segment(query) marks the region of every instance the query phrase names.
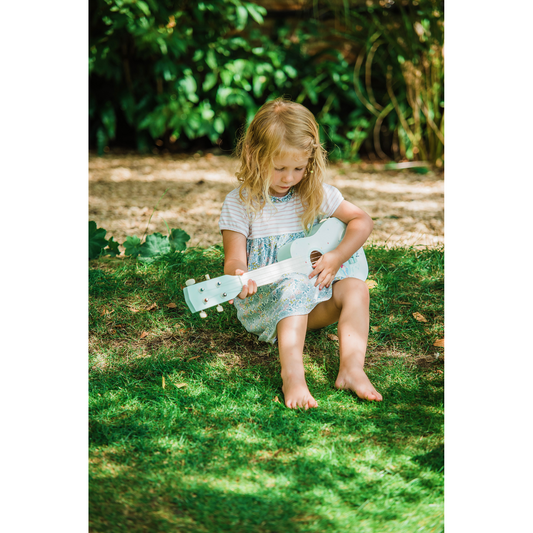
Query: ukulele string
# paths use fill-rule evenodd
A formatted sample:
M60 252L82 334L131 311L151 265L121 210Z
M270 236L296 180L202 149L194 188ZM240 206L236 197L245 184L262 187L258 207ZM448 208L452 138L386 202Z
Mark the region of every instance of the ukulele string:
M277 280L280 276L288 273L292 271L299 271L306 268L307 259L303 257L298 258L293 258L266 266L256 270L245 273L245 275L248 274L247 279L252 279L256 282L258 286L265 285ZM310 255L310 262L313 267L323 254L317 251L313 251ZM272 268L275 264L279 268ZM268 271L260 272L264 269L268 269Z

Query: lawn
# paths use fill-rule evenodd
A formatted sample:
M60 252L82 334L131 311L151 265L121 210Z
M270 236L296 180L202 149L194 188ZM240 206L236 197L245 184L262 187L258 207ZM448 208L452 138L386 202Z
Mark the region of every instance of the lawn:
M90 262L90 432L90 531L95 532L320 532L443 532L443 441L444 371L443 349L433 344L443 337L443 249L366 247L371 274L371 325L366 370L372 382L385 398L381 403L362 402L352 393L333 388L339 361L335 326L308 334L304 355L309 387L320 407L306 411L289 410L284 406L276 347L260 342L241 327L231 306L224 304L224 314L210 308L207 320L189 312L181 295L186 279L222 275L223 253L220 245L204 249L190 249L167 260L148 264L129 258L102 258Z

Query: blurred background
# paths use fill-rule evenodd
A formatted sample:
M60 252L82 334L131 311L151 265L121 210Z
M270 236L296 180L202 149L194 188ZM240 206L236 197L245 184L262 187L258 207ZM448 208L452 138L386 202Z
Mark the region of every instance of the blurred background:
M183 0L91 0L89 4L90 69L89 82L90 148L100 155L119 149L154 155L212 150L216 153L231 153L241 128L265 101L282 95L303 104L315 114L331 161L427 161L435 170L444 168L443 38L444 34L444 2L439 0L259 0L252 2L236 0L209 0L198 2Z
M442 246L444 241L443 62L443 1L433 0L256 0L211 0L196 2L181 0L90 0L89 149L89 217L121 244L128 236L159 232L165 236L171 228L180 228L192 236L189 245L204 247L220 243L218 220L224 198L236 185L237 160L232 156L238 136L264 102L281 95L303 104L315 114L330 163L326 181L339 189L345 198L366 211L375 221L369 243L404 246Z

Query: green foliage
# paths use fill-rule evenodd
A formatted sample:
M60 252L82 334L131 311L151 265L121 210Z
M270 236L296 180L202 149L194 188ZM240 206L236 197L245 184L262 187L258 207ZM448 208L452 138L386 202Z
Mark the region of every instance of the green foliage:
M111 238L108 242L108 248L106 251L106 255L109 255L113 257L120 255L119 247L119 243L115 241L113 237L111 237Z
M172 229L169 236L169 243L172 250L177 251L184 251L186 248L186 243L190 240L190 236L184 231L180 229Z
M128 236L123 244L125 251L125 256L131 256L135 258L140 254L141 250L141 239L136 236Z
M96 223L93 221L89 221L89 259L94 259L100 256L103 249L107 246L108 242L105 238L106 230L97 227Z
M89 59L90 107L90 139L101 155L108 144L119 137L135 144L141 153L157 145L175 149L186 149L196 140L232 147L241 128L266 100L284 95L309 107L321 126L322 139L333 158L357 159L361 150L373 151L382 158L406 159L425 159L443 163L443 0L420 0L416 5L411 2L307 2L299 19L279 18L254 2L211 0L202 2L95 0L90 3L90 55Z
M157 258L166 254L171 250L168 237L157 232L147 236L145 242L141 246L139 260L149 263L153 262Z
M174 228L169 230L168 237L157 232L147 235L143 243L137 236L128 236L123 244L125 256L136 258L145 263L150 264L156 261L165 260L175 263L179 263L181 252L186 251L186 243L190 240L190 236L183 230ZM97 229L97 224L93 221L89 221L89 259L92 260L105 255L109 255L115 257L120 254L119 245L112 236L109 241L105 239L106 230L101 228Z
M354 72L354 85L358 98L373 115L372 124L374 147L379 157L388 158L381 148L380 133L384 127L392 138L392 150L397 158L428 160L442 167L443 161L444 137L444 66L443 44L444 40L444 2L440 0L420 0L416 5L398 1L396 10L392 10L392 1L379 10L375 3L363 14L356 9L347 10L346 14L350 21L362 29L358 38L360 49ZM347 31L347 39L353 38L353 32Z

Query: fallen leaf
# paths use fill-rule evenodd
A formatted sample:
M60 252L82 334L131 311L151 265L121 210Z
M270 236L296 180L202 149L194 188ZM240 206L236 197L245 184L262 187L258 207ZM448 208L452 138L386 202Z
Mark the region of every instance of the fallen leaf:
M275 397L272 401L279 403L281 403L279 400L278 396L275 396Z
M143 331L140 337L140 339L142 339L148 336L148 332L144 331L144 333Z
M434 342L433 346L442 347L444 348L444 338L440 339L439 339Z
M413 316L417 321L422 322L427 322L427 320L423 315L418 312L414 312L413 315Z
M438 369L437 368L436 372L441 374L444 372L442 370Z
M184 388L188 386L188 384L186 383L180 383L178 384L173 384L178 388Z
M172 308L176 308L178 306L174 303L168 303L170 304L166 304L166 307L170 309Z
M128 307L131 311L135 313L139 312L139 309L137 309L131 306L128 306Z
M150 311L158 308L157 304L155 303L152 304L152 305L145 309L148 311Z
M381 330L381 326L373 326L371 327L372 331L377 332L379 332Z
M113 313L115 311L110 311L105 307L103 307L101 313L102 316L108 315Z
M333 334L327 334L328 339L329 339L333 341L337 341L339 340L338 336L337 336Z
M376 281L374 280L367 279L365 282L368 288L371 289L377 286L378 285Z
M162 378L162 388L165 388L165 379L163 375Z

